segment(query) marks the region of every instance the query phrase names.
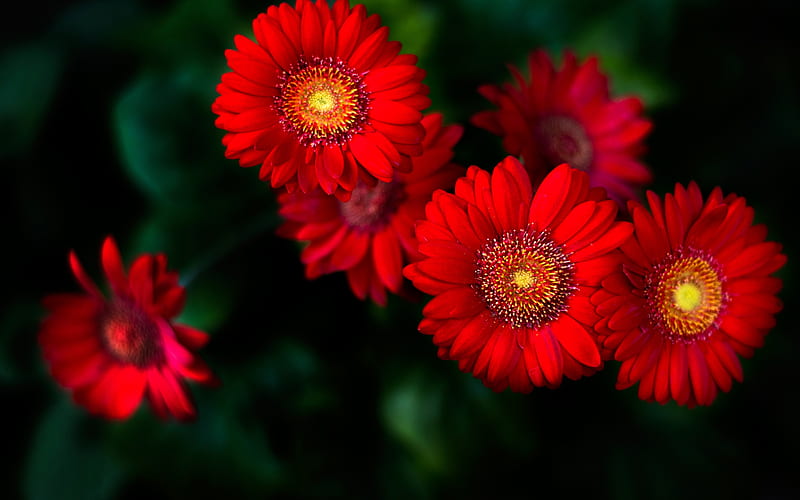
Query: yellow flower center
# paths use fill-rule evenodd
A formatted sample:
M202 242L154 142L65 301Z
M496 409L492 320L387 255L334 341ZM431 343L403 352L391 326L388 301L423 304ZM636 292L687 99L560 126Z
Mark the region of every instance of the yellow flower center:
M673 302L682 312L690 312L696 309L702 302L702 291L700 287L694 283L688 282L690 283L684 283L678 286L673 295Z
M316 91L308 98L308 106L312 112L316 112L318 114L323 114L333 109L337 102L333 94L330 90L325 89Z
M533 273L527 270L519 270L514 272L512 277L512 281L517 287L522 288L529 288L534 284L535 280Z
M547 234L524 230L512 230L486 243L477 254L475 291L495 317L515 327L537 328L557 318L566 308L566 302L575 290L573 265L560 246L554 243Z
M726 301L726 297L716 262L710 256L688 249L669 256L647 277L646 293L651 322L670 339L688 341L710 334Z
M367 97L361 77L338 60L317 58L310 62L301 60L296 67L281 76L278 86L279 93L275 101L275 108L286 131L294 133L303 146L311 146L346 143L359 129L366 117Z

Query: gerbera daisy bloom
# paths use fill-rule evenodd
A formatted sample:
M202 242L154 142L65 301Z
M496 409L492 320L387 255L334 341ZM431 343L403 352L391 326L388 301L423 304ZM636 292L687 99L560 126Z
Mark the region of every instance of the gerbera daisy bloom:
M651 122L640 116L643 106L640 100L634 97L610 99L607 77L599 71L597 58L593 56L580 65L573 53L565 51L562 69L556 70L551 60L543 50L535 50L528 57L530 81L526 80L516 67L508 66L516 84L486 85L480 87L479 92L500 109L483 111L472 116L471 123L503 138L503 147L510 155L521 156L535 186L553 168L562 163L587 172L592 186L601 186L625 209L625 200L638 198L638 189L652 181L650 170L637 159L644 150L642 140L651 130Z
M223 75L212 110L217 115L216 126L228 132L223 139L226 157L239 160L242 167L260 166L259 177L274 187L286 186L310 193L318 184L327 193L346 199L362 177L369 181L392 181L395 169L402 168L402 155L419 155L424 132L421 112L430 105L427 86L421 83L425 72L416 66L417 56L400 53L401 43L387 40L389 31L377 15L367 16L365 8L361 3L351 9L347 0L337 0L330 8L325 0L297 0L294 8L285 3L270 7L253 21L254 41L242 35L235 35L236 50L226 50L227 62L232 71Z
M604 356L621 362L616 388L624 389L639 383L638 394L641 399L663 404L671 400L690 406L711 404L719 391L729 392L734 380L741 382L743 377L739 356L750 357L764 342L764 337L775 324L774 315L783 307L776 295L783 282L772 274L786 263L780 244L766 241L766 226L753 224L754 214L743 198L735 195L724 196L717 187L705 202L697 185L693 182L686 188L677 183L674 193L661 198L648 190L649 210L637 201L629 203L635 229L634 236L620 248L625 257L622 266L603 280L602 287L592 298L602 319L596 324Z
M426 218L417 223L416 234L422 259L405 267L405 274L419 290L434 296L425 306L418 330L432 336L441 358L459 361L460 370L471 373L496 392L509 387L515 392L530 392L534 386L557 387L565 376L574 379L596 372L602 363L592 326L597 319L589 298L603 276L620 263L617 248L633 232L630 222L616 221L617 203L606 198L603 189L590 189L587 174L564 164L549 173L534 194L526 171L517 159L508 156L490 173L476 166L469 167L467 175L456 182L455 195L438 190L426 206Z
M279 195L280 214L288 220L278 229L278 234L287 238L309 242L301 254L307 278L312 279L328 273L345 270L352 292L362 300L368 296L377 304L386 305L387 291L400 294L404 285L402 270L403 266L419 257L414 231L415 221L423 217L425 204L435 189L452 189L456 179L464 173L464 168L450 162L453 156L453 148L462 135L463 129L460 125L442 126L442 114L434 113L424 117L422 123L426 130L422 155L405 159L413 164L408 173L396 172L391 182L370 185L360 181L348 202L342 202L318 189L309 194L284 192Z
M39 334L39 342L52 375L59 384L72 392L73 399L91 413L111 419L124 419L132 415L145 394L155 413L162 418L172 415L181 421L195 417L195 409L182 378L187 378L202 383L217 382L209 368L193 353L207 342L208 334L170 320L181 312L185 299L185 289L178 284L177 273L166 270L167 260L163 254L143 254L135 260L126 274L117 245L111 237L107 237L102 245L101 262L110 286L109 297L104 296L84 270L74 252L70 252L69 261L73 274L85 292L47 295L42 302L50 314L43 320Z

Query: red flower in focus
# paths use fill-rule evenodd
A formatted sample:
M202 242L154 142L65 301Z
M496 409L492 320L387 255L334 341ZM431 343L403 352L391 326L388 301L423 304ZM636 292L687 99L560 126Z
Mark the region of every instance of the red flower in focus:
M154 410L162 419L172 415L181 421L195 417L195 410L182 379L187 378L204 384L216 381L206 364L193 353L207 342L208 334L171 321L184 307L185 289L179 285L177 274L166 269L167 260L163 254L138 256L126 275L117 246L110 236L102 246L102 265L110 286L110 297L106 298L88 276L73 251L69 255L71 269L85 293L54 294L44 298L43 304L50 314L43 320L39 334L39 342L52 375L59 384L72 391L73 399L92 413L111 419L123 419L132 415L145 394Z
M601 358L592 327L597 318L588 298L602 278L619 264L618 246L633 232L630 222L615 221L618 204L606 198L602 189L590 189L588 175L566 165L559 166L546 177L534 195L525 167L509 156L490 173L473 165L456 184L454 195L437 190L426 207L426 218L415 226L422 259L406 267L404 272L417 288L435 297L423 308L423 317L418 330L433 336L440 358L458 360L461 371L470 372L496 392L508 387L517 392L530 392L534 386L557 387L565 376L573 380L593 373L601 367Z
M763 344L765 336L775 323L774 316L783 307L776 295L782 285L781 280L771 275L787 262L779 244L766 241L765 225L752 225L754 214L743 198L733 195L724 197L717 187L705 202L697 185L692 183L686 188L677 184L674 192L663 199L648 191L649 210L637 202L629 204L635 228L634 237L621 247L625 257L623 266L602 281L602 288L592 298L602 318L597 325L605 357L622 361L616 387L621 390L639 383L638 395L642 399L663 404L671 400L690 406L711 404L719 391L730 391L733 381L741 381L743 377L739 356L749 357Z
M255 42L239 34L234 39L237 50L226 50L228 64L232 71L223 75L212 110L217 116L216 125L227 132L223 139L227 158L237 158L243 167L260 165L259 177L274 187L284 186L310 193L318 184L325 192L346 200L360 178L390 182L396 169L402 168L402 155L419 155L424 131L421 125L422 111L430 105L427 86L421 83L425 72L416 66L416 55L400 54L401 43L387 40L388 28L381 25L378 15L367 16L363 4L350 8L347 0L337 0L331 8L326 1L297 0L294 9L285 3L270 7L253 21Z
M408 159L412 165L408 173L396 173L391 183L381 182L373 186L362 182L357 185L349 201L342 202L318 189L309 194L284 192L279 195L280 214L288 220L277 231L281 236L310 243L302 250L301 258L306 267L306 277L312 279L328 273L345 270L352 292L361 299L369 297L378 304L386 305L386 290L399 294L403 286L402 267L419 256L414 231L414 222L424 216L424 207L435 189L452 189L456 179L463 173L464 169L450 162L453 156L453 148L460 138L464 128L458 125L442 126L442 114L434 113L424 117L422 123L426 130L422 155Z
M642 140L650 131L651 123L640 116L643 104L635 96L611 101L606 76L600 73L597 59L592 57L582 64L577 63L574 53L565 52L563 66L560 70L554 69L553 63L544 51L538 50L528 55L530 81L526 81L517 68L509 67L517 85L505 84L501 87L490 85L481 86L478 91L499 109L479 112L472 117L471 124L503 137L503 147L510 155L521 156L535 186L555 166L566 163L589 174L591 185L605 187L610 197L617 200L624 209L626 200L638 198L638 189L652 181L651 172L637 158L644 150Z

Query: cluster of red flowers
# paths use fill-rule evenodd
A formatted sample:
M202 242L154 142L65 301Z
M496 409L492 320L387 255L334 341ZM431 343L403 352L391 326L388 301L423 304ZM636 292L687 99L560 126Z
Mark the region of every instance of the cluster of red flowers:
M346 1L299 0L270 7L253 21L254 40L238 34L226 56L231 71L222 76L212 108L224 137L225 155L244 167L259 166L259 178L274 187L284 221L277 234L303 243L300 255L308 279L343 271L355 296L386 306L388 292L402 296L415 289L432 296L422 310L419 331L432 337L440 358L453 360L492 389L525 392L597 373L608 362L619 362L618 389L636 386L641 399L690 406L707 405L743 377L740 357L751 356L775 322L781 280L773 275L787 262L779 244L769 241L744 198L715 189L705 198L694 182L662 197L645 189L653 175L640 159L652 123L642 116L643 105L637 97L612 98L596 57L582 62L566 51L559 69L543 50L530 53L527 78L512 66L513 84L483 86L478 90L496 108L475 113L470 124L499 136L508 155L490 170L451 163L464 127L446 123L441 113L423 113L432 104L415 56L401 53L378 16ZM181 378L210 383L215 378L194 353L208 339L205 333L169 321L181 310L184 293L162 255L138 257L127 277L114 242L107 239L101 261L111 287L111 299L104 298L71 254L71 268L86 293L48 296L44 301L51 314L43 323L40 340L54 377L92 412L116 419L130 416L145 393L157 414L189 419L195 413Z

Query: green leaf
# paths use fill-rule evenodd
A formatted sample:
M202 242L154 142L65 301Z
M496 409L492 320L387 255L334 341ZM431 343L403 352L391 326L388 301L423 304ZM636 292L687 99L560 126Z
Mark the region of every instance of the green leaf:
M112 498L123 477L123 473L119 463L115 461L88 431L95 430L98 422L62 397L43 417L34 436L27 461L23 483L23 487L26 498L30 500L98 500Z
M168 267L178 272L182 284L187 287L187 303L178 321L211 332L221 325L227 318L240 292L240 283L236 277L219 272L219 267L254 239L273 232L279 221L272 194L258 181L254 179L250 183L256 193L248 200L249 190L242 188L242 193L230 192L210 193L203 203L198 201L181 206L170 205L162 207L143 220L137 229L129 252L131 256L144 252L155 253L162 252L168 257Z
M383 24L390 28L390 40L395 40L402 43L402 52L416 55L422 59L427 54L435 33L440 16L441 9L432 4L425 2L402 0L372 0L367 6L368 14L379 14Z
M42 41L7 48L0 55L0 72L3 76L0 80L0 157L23 153L30 148L41 125L62 75L64 60L63 53L56 45Z
M134 0L87 0L71 6L64 10L63 14L54 22L53 31L68 38L70 41L95 45L102 44L108 44L133 24L142 14L142 6Z
M204 496L228 498L259 498L278 486L282 477L282 465L273 454L263 428L246 415L243 408L251 394L235 374L218 373L225 384L220 389L193 387L192 393L198 409L197 420L189 423L165 422L159 420L144 408L132 418L109 429L106 439L124 463L127 470L133 471L138 483L148 484L161 490L170 498L183 498L185 491L197 491L197 480L201 477Z
M32 373L32 366L35 360L38 366L40 353L36 344L36 333L38 329L38 322L43 316L45 312L40 305L31 301L20 300L13 303L8 303L3 316L0 320L0 382L7 383L19 383Z
M164 203L182 203L206 195L221 178L225 170L217 160L222 153L210 109L213 98L213 89L218 75L190 66L185 66L166 73L150 72L144 73L123 93L114 110L114 124L123 163L133 180L143 192L154 201Z
M665 77L658 74L655 68L638 59L643 54L654 54L662 50L660 38L668 38L671 32L669 28L671 5L665 4L658 10L652 5L635 3L629 6L623 3L610 10L607 14L590 18L584 29L578 33L572 46L580 56L598 55L600 72L608 76L612 97L617 97L633 95L640 98L648 111L668 105L674 97L674 91ZM629 29L633 26L639 27L642 19L649 20L647 27L652 32L664 33L659 39L650 33L641 29Z
M446 450L440 430L442 420L445 386L441 380L425 381L423 372L417 370L400 379L386 391L381 409L383 419L388 431L412 453L421 467L435 473L444 471L448 465Z

